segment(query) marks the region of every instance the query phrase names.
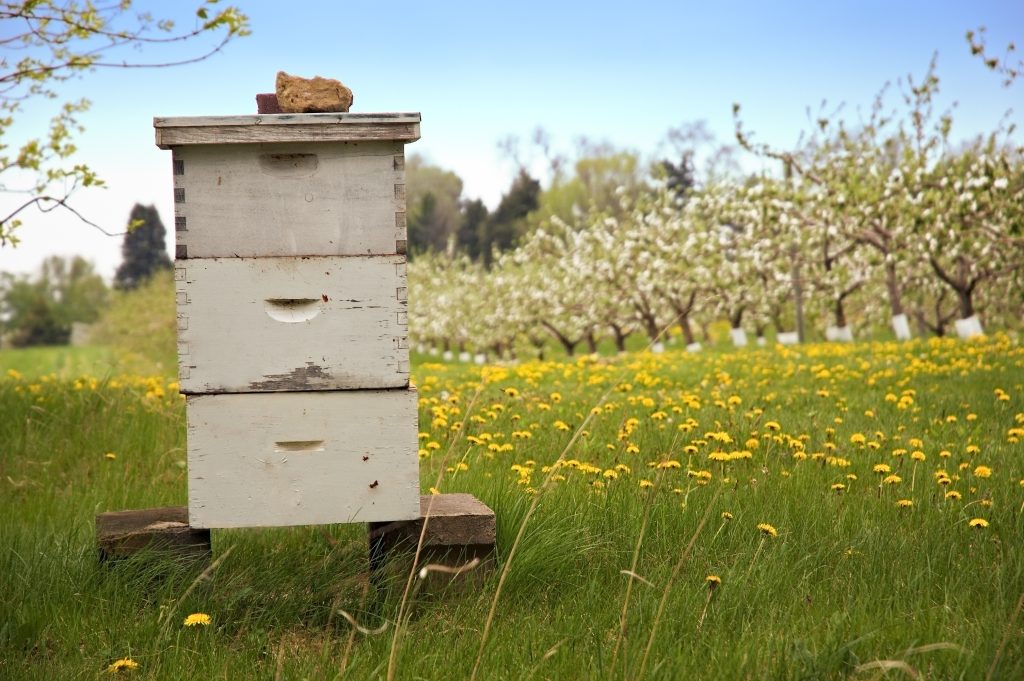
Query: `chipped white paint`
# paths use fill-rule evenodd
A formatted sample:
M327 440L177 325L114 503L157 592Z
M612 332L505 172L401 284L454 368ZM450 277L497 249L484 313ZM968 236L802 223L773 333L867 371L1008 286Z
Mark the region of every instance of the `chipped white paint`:
M270 526L404 520L419 517L419 481L417 457L417 393L399 390L188 396L187 403L188 431L189 521L194 528L211 528Z
M403 143L394 141L358 143L211 145L178 147L174 151L175 230L178 258L276 256L390 254L405 253L407 239Z
M178 322L180 385L184 393L403 388L409 383L405 257L392 255L371 257L239 258L178 260L175 275Z

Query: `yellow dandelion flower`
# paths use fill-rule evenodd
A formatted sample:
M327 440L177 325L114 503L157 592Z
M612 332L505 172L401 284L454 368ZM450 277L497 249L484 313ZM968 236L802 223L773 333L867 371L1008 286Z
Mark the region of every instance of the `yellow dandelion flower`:
M840 492L844 490L845 490L846 486L845 484L839 483L834 483L836 484L832 484L830 489L833 491Z
M115 453L113 452L108 452L104 454L104 458L107 460L115 460L117 457Z
M973 472L975 477L982 478L988 478L992 476L992 471L990 467L982 465L980 465L975 468Z
M900 508L908 508L914 505L912 500L906 499L901 499L896 502L896 505Z
M980 453L981 450L979 446L972 444L966 447L966 453L971 454L975 454Z
M974 518L968 522L970 527L975 528L985 528L989 526L989 522L982 518Z
M892 485L898 484L902 482L902 478L900 476L893 474L887 476L882 480L883 484Z
M182 625L188 627L201 626L209 626L211 623L211 618L208 614L202 613L193 613L186 617Z
M651 488L655 485L651 481L646 479L642 479L639 483L639 487L642 489L647 488Z
M724 520L732 520L734 516L733 515L732 513L727 511L723 511L721 514L721 518Z
M947 491L943 497L947 499L960 500L962 497L961 493L955 490Z
M760 523L757 525L757 529L767 536L776 537L778 536L778 532L775 527L769 524L765 523Z
M916 450L911 453L911 459L915 461L922 461L926 460L926 455L921 450Z
M866 443L866 438L863 434L858 432L851 435L850 438L850 443L857 445L862 445Z
M118 673L122 671L131 671L138 668L139 664L130 658L120 658L107 667L107 673Z
M722 581L720 577L714 574L706 576L705 581L709 589L713 591L716 588L721 585Z
M770 431L778 431L781 429L781 425L777 422L773 421L769 421L765 423L765 428Z
M571 429L569 425L563 421L559 420L556 420L553 425L556 430L563 431L568 431Z
M618 478L618 472L612 469L607 469L602 474L604 478L608 479L613 480Z

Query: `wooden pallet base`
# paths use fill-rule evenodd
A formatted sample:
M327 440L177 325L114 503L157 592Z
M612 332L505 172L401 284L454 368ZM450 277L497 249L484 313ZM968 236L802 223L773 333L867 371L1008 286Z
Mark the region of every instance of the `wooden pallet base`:
M424 588L430 590L456 583L478 585L495 566L496 552L496 525L494 511L470 494L443 494L420 497L420 519L388 523L378 522L369 524L369 538L371 570L375 580L393 576L404 576L412 567L411 562L422 534L423 538L418 564ZM478 561L476 567L459 572L474 560Z
M188 508L182 506L100 513L96 518L96 530L101 562L120 559L146 551L156 552L183 558L206 561L212 556L210 530L191 528L188 523Z

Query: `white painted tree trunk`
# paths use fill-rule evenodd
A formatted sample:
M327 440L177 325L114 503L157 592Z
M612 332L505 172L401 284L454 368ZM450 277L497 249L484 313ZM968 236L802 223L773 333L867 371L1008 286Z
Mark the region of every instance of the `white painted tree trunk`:
M700 342L694 342L687 345L686 348L687 352L694 353L702 351L702 346Z
M839 327L833 326L828 326L826 329L826 340L834 342L853 342L853 337L852 328L848 326Z
M956 320L955 325L958 335L962 339L968 339L983 335L983 331L980 319L976 314L968 318Z
M901 314L892 316L892 327L897 338L899 340L903 341L912 339L913 336L910 327L908 318L906 314Z
M777 334L777 340L779 344L786 345L795 345L799 343L799 336L798 332L782 332Z
M748 345L748 340L746 332L743 328L732 328L730 331L730 335L733 345L738 348L745 347Z

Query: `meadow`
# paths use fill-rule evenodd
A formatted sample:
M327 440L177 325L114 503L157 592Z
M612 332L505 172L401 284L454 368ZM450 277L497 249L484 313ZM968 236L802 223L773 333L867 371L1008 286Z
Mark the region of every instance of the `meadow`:
M441 363L417 356L412 373L420 396L420 457L423 492L473 492L497 513L499 562L480 587L402 596L404 583L369 583L365 526L213 531L215 566L200 580L197 568L148 555L111 567L98 563L93 518L100 511L186 503L185 411L172 376L122 373L110 354L98 349L0 352L0 677L15 679L142 678L409 679L729 679L1021 679L1024 671L1024 348L1003 334L966 342L946 339L623 355L487 366Z

